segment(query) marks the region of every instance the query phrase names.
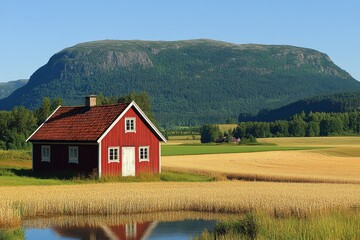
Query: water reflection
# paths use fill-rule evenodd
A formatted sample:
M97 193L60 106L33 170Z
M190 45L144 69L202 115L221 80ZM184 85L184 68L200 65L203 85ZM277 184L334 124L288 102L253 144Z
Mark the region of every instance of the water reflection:
M194 213L184 213L165 213L159 214L122 216L94 217L89 216L71 217L67 216L28 220L24 222L25 235L25 239L70 239L92 240L103 239L127 239L131 240L142 239L190 239L204 231L205 229L212 230L216 223L217 219L222 219L230 215Z
M58 236L76 239L134 239L132 240L139 239L147 239L150 234L157 224L157 222L144 222L140 223L134 223L124 224L115 226L108 225L110 226L89 227L91 226L85 227L70 226L68 227L53 227L51 228Z
M183 220L185 221L167 222L148 222L124 224L116 226L84 227L71 226L65 227L52 227L44 229L35 229L29 228L25 229L25 239L75 239L88 240L109 239L113 240L118 239L136 240L145 239L189 239L201 233L204 229L212 230L216 222L215 220Z

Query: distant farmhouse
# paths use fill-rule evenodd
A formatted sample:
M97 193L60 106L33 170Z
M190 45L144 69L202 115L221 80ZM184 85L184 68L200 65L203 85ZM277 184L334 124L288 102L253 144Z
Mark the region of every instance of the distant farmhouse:
M85 98L85 106L65 107L59 106L49 117L27 140L32 143L32 167L34 172L69 172L90 173L96 171L99 177L106 175L117 176L137 176L142 173L161 173L161 142L166 142L165 138L149 119L135 102L103 106L96 106L96 96L89 96Z

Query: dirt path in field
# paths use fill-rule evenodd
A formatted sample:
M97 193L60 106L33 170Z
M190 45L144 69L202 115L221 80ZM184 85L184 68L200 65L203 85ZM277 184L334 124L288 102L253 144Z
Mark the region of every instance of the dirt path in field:
M295 181L306 182L306 178L311 182L312 180L328 182L349 182L360 183L360 147L356 146L345 145L337 148L314 150L292 151L277 151L249 153L221 154L196 155L178 156L164 156L162 159L162 166L166 169L184 169L196 172L207 172L228 175L234 175L234 178L251 180L252 178L260 180L279 181Z

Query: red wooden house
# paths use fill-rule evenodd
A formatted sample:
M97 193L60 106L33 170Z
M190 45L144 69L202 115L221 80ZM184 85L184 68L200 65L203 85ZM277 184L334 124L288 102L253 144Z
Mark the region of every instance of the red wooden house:
M141 222L137 223L133 223L117 225L104 226L106 225L93 227L89 226L75 226L53 227L54 231L60 236L69 237L77 239L106 239L121 240L119 239L128 240L137 240L146 239L150 236L152 232L156 227L158 223L156 222Z
M56 172L69 171L90 173L96 170L99 177L106 175L136 176L142 173L161 173L161 142L166 142L166 139L148 118L135 102L103 106L96 106L96 96L90 96L85 98L85 106L65 107L59 106L49 117L27 140L32 143L32 167L34 172Z

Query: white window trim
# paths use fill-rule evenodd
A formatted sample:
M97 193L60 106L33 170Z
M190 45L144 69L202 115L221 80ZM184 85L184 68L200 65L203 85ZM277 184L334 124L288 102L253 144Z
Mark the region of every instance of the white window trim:
M119 147L108 147L108 163L116 162L119 163L120 161L120 154ZM110 160L110 151L112 150L117 150L117 159L113 160Z
M50 162L51 154L51 149L50 145L41 145L41 162ZM44 156L43 153L44 149L49 149L49 156Z
M125 119L125 133L130 132L136 132L136 118L134 117L128 117L126 118ZM134 129L130 130L127 129L127 121L130 120L130 121L132 120L134 124L133 123Z
M150 155L149 146L139 146L139 162L149 162L149 158L150 160L149 155ZM141 159L141 149L147 149L147 158Z
M78 146L70 146L68 147L69 155L69 163L74 163L78 164L79 157L79 153ZM70 155L71 151L70 149L76 149L77 154L76 159L74 158L75 159L70 158L73 156Z
M137 228L136 223L129 223L131 224L126 224L125 227L125 231L126 239L131 238L136 238L137 232Z

